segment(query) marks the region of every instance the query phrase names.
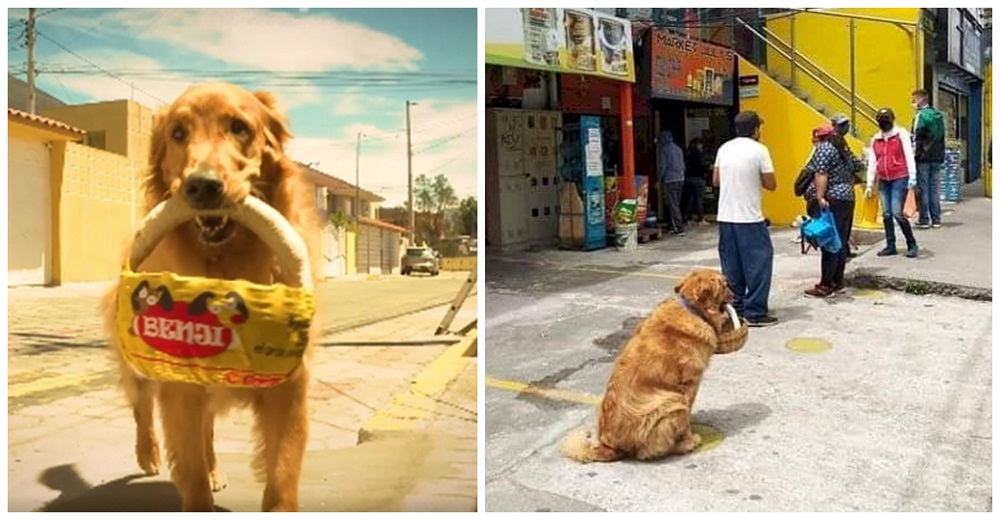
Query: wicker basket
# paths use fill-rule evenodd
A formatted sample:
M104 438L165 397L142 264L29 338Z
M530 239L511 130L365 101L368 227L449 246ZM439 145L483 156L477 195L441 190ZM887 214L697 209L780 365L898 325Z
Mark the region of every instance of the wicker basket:
M137 373L154 380L240 387L267 387L282 383L301 364L315 307L311 276L304 242L281 215L261 201L251 197L226 213L252 230L274 251L282 267L294 284L260 285L241 280L228 280L183 276L168 272L134 272L164 235L179 224L197 215L174 197L152 211L136 235L128 264L123 269L119 286L116 334L123 356Z
M741 327L734 329L732 321L728 319L724 324L722 330L718 336L719 343L715 353L718 354L726 354L738 351L744 346L748 337L748 328L746 322L741 318Z

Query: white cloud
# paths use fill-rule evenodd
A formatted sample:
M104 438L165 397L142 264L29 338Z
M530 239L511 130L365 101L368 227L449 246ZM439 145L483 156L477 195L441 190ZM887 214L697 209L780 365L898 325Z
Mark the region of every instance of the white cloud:
M181 9L159 10L124 9L104 15L107 23L122 25L132 29L144 29L135 37L147 40L156 40L222 60L232 64L279 72L329 70L346 68L358 70L415 70L423 54L396 37L361 25L327 16L296 16L289 13L252 9ZM161 17L150 26L150 17Z
M355 148L357 131L363 131L366 136L362 141L360 159L360 187L386 197L385 206L394 206L403 203L407 197L406 133L397 130L405 125L404 107L400 107L398 125L382 128L362 123L347 125L340 136L328 139L294 139L288 151L293 158L305 163L318 163L317 170L340 178L353 184L355 177ZM477 107L476 102L450 103L439 100L423 100L411 109L413 151L413 178L423 174L434 176L441 173L447 177L460 198L476 196L478 183L477 167L478 159Z
M384 109L396 104L395 100L383 97L370 95L364 93L364 89L360 87L349 87L342 93L336 95L336 100L333 105L333 114L337 116L358 115L366 113L370 113L375 110Z

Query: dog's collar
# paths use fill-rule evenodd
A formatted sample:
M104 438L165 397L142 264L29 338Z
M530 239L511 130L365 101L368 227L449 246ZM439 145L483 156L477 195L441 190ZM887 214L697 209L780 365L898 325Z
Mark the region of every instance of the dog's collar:
M677 295L677 299L681 305L686 310L692 314L698 317L704 321L708 322L708 320L704 314L698 309L691 304L683 295L678 293Z

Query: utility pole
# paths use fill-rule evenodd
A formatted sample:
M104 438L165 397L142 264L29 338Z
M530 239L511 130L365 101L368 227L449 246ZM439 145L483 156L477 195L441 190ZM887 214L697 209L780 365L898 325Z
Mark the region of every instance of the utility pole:
M35 115L36 96L35 81L35 65L34 54L35 34L36 8L29 8L26 32L27 56L27 73L28 95L28 112Z
M361 139L363 135L360 131L357 134L356 161L356 183L355 208L354 215L355 213L356 226L360 226L360 215L361 211L360 198L360 177L359 173L360 169L360 153Z
M413 182L412 159L411 136L411 128L410 107L417 104L408 100L406 102L406 121L407 143L407 159L408 181L409 220L409 226L410 244L415 246L415 216Z

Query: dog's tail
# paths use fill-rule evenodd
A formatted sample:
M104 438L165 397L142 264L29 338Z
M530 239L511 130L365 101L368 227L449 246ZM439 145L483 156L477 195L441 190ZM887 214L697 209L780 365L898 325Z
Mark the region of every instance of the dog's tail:
M562 453L567 457L580 463L599 462L610 462L622 458L622 454L614 449L603 444L597 439L592 438L592 431L585 429L577 429L567 434L562 443L561 448Z

